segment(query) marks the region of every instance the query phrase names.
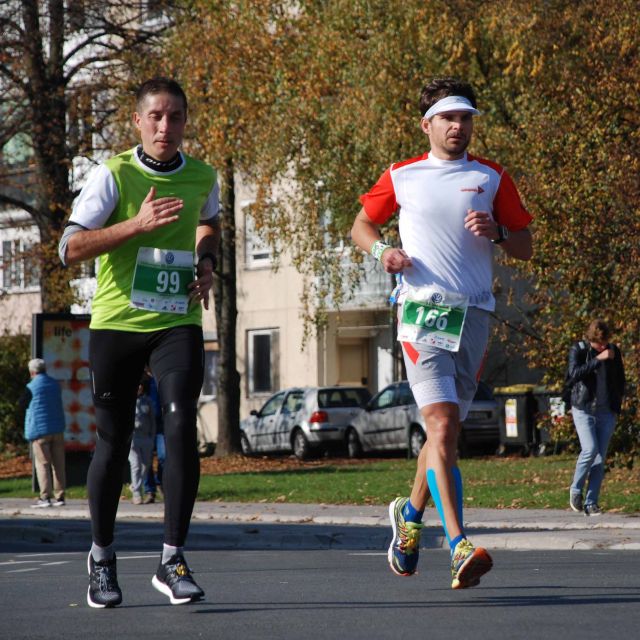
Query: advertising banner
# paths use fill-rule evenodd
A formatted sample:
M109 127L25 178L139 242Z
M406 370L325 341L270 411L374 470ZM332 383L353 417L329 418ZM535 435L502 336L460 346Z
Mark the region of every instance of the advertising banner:
M57 314L34 314L32 326L32 355L45 361L48 374L61 384L66 421L65 441L67 451L88 451L94 448L96 426L95 421L95 411L92 399L89 363L89 315Z

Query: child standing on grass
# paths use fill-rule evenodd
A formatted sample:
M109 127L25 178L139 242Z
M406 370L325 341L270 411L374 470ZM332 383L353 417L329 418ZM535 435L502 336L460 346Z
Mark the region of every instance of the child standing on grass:
M137 505L142 504L142 484L151 466L153 453L156 429L155 413L152 400L149 394L149 381L146 377L139 384L136 403L134 429L129 456L131 479L132 502Z

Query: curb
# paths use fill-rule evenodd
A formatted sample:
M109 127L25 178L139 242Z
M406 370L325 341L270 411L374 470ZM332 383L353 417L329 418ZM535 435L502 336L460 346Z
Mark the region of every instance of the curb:
M195 506L192 519L193 526L189 546L205 547L212 544L217 548L255 548L256 544L279 548L284 544L298 548L343 548L386 549L390 541L387 507L311 504L198 502ZM591 549L640 550L640 514L606 514L596 518L561 510L469 509L465 510L465 528L474 544L492 549L521 550L566 550ZM0 539L33 542L51 542L60 540L59 528L53 523L57 520L90 520L87 500L68 500L66 507L34 509L28 499L0 499ZM233 543L227 542L223 535L206 533L206 524L265 525L314 525L322 530L294 535L290 531L283 533L269 527L241 528L241 537ZM164 511L162 503L137 506L123 500L118 509L118 521L162 521ZM424 548L442 548L447 546L440 523L432 509L427 512L421 543ZM51 520L51 527L43 526L42 520Z

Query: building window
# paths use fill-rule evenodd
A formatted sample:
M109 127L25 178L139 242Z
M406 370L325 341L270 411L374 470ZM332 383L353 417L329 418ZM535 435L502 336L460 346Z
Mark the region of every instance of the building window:
M279 386L279 331L275 329L265 329L247 331L248 395L250 396L275 392Z
M2 274L1 281L3 289L7 291L30 291L37 290L39 286L39 266L37 260L37 253L32 244L22 239L2 240L2 251L1 262Z
M96 260L88 260L83 262L79 264L80 274L80 278L96 278Z
M204 355L204 379L201 392L201 396L211 399L215 398L217 394L218 365L219 359L218 343L215 341L205 341L204 348L205 348Z
M269 267L271 264L271 251L266 242L261 239L255 229L255 223L253 217L247 212L245 212L244 219L245 262L247 269ZM247 207L250 203L246 203L243 207Z
M92 91L87 87L79 87L70 97L69 101L68 120L69 144L77 155L90 155L93 149L94 117L94 107Z

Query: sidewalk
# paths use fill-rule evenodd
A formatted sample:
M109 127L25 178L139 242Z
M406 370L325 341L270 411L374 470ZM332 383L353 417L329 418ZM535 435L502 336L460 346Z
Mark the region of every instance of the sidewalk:
M469 509L464 512L466 531L476 546L484 546L490 549L526 550L609 549L640 550L640 514L606 514L596 517L589 517L567 510ZM236 523L257 524L310 524L341 527L372 527L371 536L379 539L381 534L391 539L387 507L310 504L268 503L198 502L195 507L192 522L204 524ZM17 520L29 528L29 520L54 518L83 520L89 520L87 500L68 500L66 507L37 509L31 507L32 499L0 499L0 539L4 523L11 522L13 531ZM130 501L122 500L118 512L118 520L161 520L163 515L163 504L133 505ZM433 509L427 509L421 544L426 547L437 548L446 545L439 520Z

